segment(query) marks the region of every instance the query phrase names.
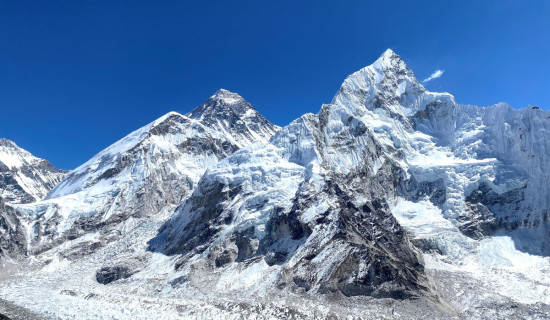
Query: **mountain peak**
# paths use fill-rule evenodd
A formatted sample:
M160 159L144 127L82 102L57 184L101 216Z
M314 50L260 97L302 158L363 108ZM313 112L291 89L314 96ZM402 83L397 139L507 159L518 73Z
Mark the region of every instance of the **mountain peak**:
M389 48L384 51L384 53L380 56L383 57L391 57L396 56L400 57L399 56L396 52Z
M224 89L220 89L201 105L186 115L190 118L194 119L211 128L220 131L229 136L236 137L235 144L241 147L259 140L263 141L267 141L279 128L270 122L254 108L251 104L238 94Z
M34 162L36 158L26 150L20 147L14 142L10 140L4 138L0 138L0 163L12 169L21 167L30 162Z
M400 56L391 49L388 49L370 66L378 70L386 70L390 69L409 70L406 64Z
M398 78L401 80L406 80L413 83L417 83L414 73L410 70L402 58L391 49L387 49L375 62L353 73L347 77L343 84L344 87L350 86L349 89L356 88L368 89L371 85L377 85L391 78L395 80Z
M243 97L238 94L222 88L218 90L208 99L210 100L219 101L226 104L235 104L241 102L246 102Z
M175 111L170 111L154 121L149 125L152 127L158 126L158 125L167 122L165 121L169 121L172 119L176 119L180 118L185 117L185 116Z
M406 64L400 56L391 49L387 49L374 63L355 72L345 79L340 89L333 99L331 103L340 105L352 112L364 109L386 109L389 113L411 116L424 107L427 101L441 100L451 105L455 103L452 95L445 93L431 93L427 95L427 91L416 78L413 72ZM421 105L419 101L426 102ZM425 98L419 100L420 96Z
M202 121L208 121L208 119L218 119L236 116L243 116L247 113L257 113L253 106L241 96L239 94L223 89L219 89L202 104L186 115L190 118Z
M0 138L0 146L4 147L8 147L12 148L15 147L19 148L14 142L8 139L2 138Z

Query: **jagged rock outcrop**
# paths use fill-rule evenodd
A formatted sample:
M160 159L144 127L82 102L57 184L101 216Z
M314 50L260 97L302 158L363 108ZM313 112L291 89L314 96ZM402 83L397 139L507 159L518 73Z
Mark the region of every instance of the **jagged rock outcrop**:
M8 255L16 257L24 256L26 253L26 241L27 237L25 228L17 213L10 205L5 203L0 196L0 257Z
M97 271L96 275L96 279L98 283L104 284L108 284L115 281L128 278L132 275L132 271L128 267L124 266L115 266L111 267L104 267Z

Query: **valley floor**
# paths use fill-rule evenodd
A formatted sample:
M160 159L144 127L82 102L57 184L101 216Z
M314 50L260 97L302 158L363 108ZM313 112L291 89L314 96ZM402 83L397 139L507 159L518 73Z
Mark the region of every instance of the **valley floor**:
M94 253L73 261L60 258L59 250L64 250L62 246L51 252L20 264L5 261L0 272L0 299L5 299L6 310L20 310L20 314L32 319L32 312L55 319L221 319L391 319L395 318L420 319L449 318L449 313L441 310L434 302L421 300L401 301L360 297L342 299L304 294L268 292L249 292L245 290L237 294L233 292L209 294L191 286L170 285L168 277L174 270L174 258L146 251L147 240L152 238L174 208L168 208L153 219L129 221L124 229L130 231L122 236L122 240L111 243ZM104 285L96 282L95 273L104 263L118 259L129 260L138 257L145 262L140 267L141 271L130 278ZM15 306L24 306L29 312Z
M32 312L24 308L4 299L0 299L0 320L4 320L8 319L13 320L45 320L49 319L49 318Z
M362 297L334 299L328 296L312 296L305 294L274 293L252 296L244 291L241 296L219 294L207 295L195 289L171 290L157 284L155 279L149 278L146 282L121 280L107 285L97 284L93 272L76 275L86 269L79 267L76 272L62 267L53 272L52 270L20 273L3 280L0 284L0 313L7 315L12 319L174 319L546 319L550 318L550 306L542 303L523 304L504 297L497 296L484 284L465 273L432 269L427 271L442 299L441 305L426 299L400 301L389 299L377 299ZM459 305L463 306L463 310L457 310Z
M93 253L71 261L62 258L63 245L40 256L34 257L23 264L4 261L0 273L0 300L0 312L16 319L44 319L50 317L54 319L276 319L531 319L550 319L550 306L547 301L550 288L550 278L542 267L536 264L527 265L532 272L516 272L512 269L484 267L480 269L473 269L472 265L454 266L445 262L436 254L424 254L427 274L440 299L439 303L426 299L407 300L375 299L366 297L336 298L325 295L300 294L270 290L217 290L212 294L210 289L178 283L172 279L177 258L147 251L147 241L155 236L159 227L169 216L174 208L168 208L151 219L127 221L121 229L125 232L120 240L111 243ZM128 279L123 279L104 285L96 281L95 272L106 263L117 261L139 261L139 271ZM504 245L488 252L507 252ZM530 257L534 260L546 264L547 258ZM529 256L515 255L525 262L529 261ZM259 283L255 282L255 287L268 287ZM74 247L76 243L67 243L67 247ZM247 279L251 281L264 281L264 279Z

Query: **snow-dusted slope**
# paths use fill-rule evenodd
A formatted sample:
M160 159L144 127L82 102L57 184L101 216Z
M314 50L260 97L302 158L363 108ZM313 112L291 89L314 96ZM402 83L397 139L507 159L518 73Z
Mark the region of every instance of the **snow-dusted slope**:
M46 160L35 157L27 151L19 147L12 141L5 139L0 139L0 198L7 202L14 203L27 203L37 201L43 198L63 177L66 171L57 169Z
M108 242L118 238L118 225L131 217L142 218L160 212L164 207L175 204L192 191L205 169L234 152L242 145L246 144L247 140L239 139L240 144L234 143L240 128L236 128L232 122L228 124L227 130L221 130L207 121L194 119L172 112L133 132L99 153L91 159L68 174L47 196L44 201L28 205L21 205L16 208L26 216L29 239L29 247L32 252L41 252L65 241L94 233L100 233L94 239L80 245L79 251L83 254ZM275 127L271 123L266 122L246 131L252 138L267 139ZM224 104L223 97L215 95L209 101L212 105L198 107L204 114L215 112L211 109ZM248 103L239 97L241 102L251 114L256 113ZM231 110L226 116L233 118L238 117L239 110ZM232 136L226 133L233 132Z
M26 236L25 225L22 223L21 218L13 206L17 204L34 202L43 198L63 177L67 172L57 169L46 160L35 157L27 151L19 147L12 141L5 139L0 139L0 258L7 255L20 256L25 253Z

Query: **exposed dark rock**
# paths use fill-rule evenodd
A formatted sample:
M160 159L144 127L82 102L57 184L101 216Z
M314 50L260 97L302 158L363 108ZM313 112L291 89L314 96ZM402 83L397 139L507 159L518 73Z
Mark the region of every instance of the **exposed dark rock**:
M78 295L75 291L71 290L70 290L65 289L63 290L59 293L66 295L72 296L76 296Z
M100 295L95 293L91 293L87 295L83 298L87 300L93 299L97 299L96 298L100 297Z
M433 204L437 206L443 205L447 199L446 192L446 187L443 178L440 178L434 181L418 181L414 176L404 184L405 186L403 191L404 195L408 195L415 200L421 200L427 196Z
M238 249L238 255L236 261L239 262L243 261L251 257L256 253L258 240L255 238L254 231L254 227L251 227L241 232L237 232L235 235L235 243Z
M20 220L20 218L16 211L10 206L4 203L3 199L0 197L0 256L20 257L27 254L27 250L26 233Z
M517 217L517 212L521 209L520 204L524 199L524 191L525 187L510 190L501 194L494 191L487 182L482 182L477 189L473 190L466 198L467 210L456 219L459 223L459 229L466 235L472 238L477 239L493 235L496 231L501 230L511 231L516 229L521 226L522 222Z
M217 182L207 185L199 185L195 193L198 196L192 196L190 200L185 205L189 207L188 211L199 212L201 213L194 216L198 217L183 227L178 234L179 239L168 238L165 243L156 243L154 239L149 242L151 250L160 250L169 255L186 253L193 249L200 250L202 245L212 240L212 236L216 234L220 229L219 224L224 225L228 219L228 216L222 216L225 208L224 203L233 198L241 189L237 186L232 188L221 183ZM171 227L176 227L169 223L161 228L161 233L169 233Z
M349 254L338 265L334 270L329 279L323 279L319 292L332 292L338 290L347 296L364 295L401 299L419 296L428 292L428 282L424 274L422 263L405 233L390 212L385 200L373 200L360 207L355 205L347 188L336 183L334 179L328 183L329 189L324 192L339 200L338 207L332 208L338 212L338 232L332 241L340 244L335 246L349 247ZM307 255L303 261L304 268L311 258ZM313 279L312 284L318 281L322 279Z
M267 264L270 266L277 264L281 264L281 263L285 262L288 256L288 252L269 252L265 254L264 258Z
M172 287L176 287L189 281L188 277L186 276L180 276L170 282L170 284Z
M251 142L256 141L258 136L268 139L279 129L257 111L254 108L250 103L237 94L224 89L220 89L200 106L196 108L187 115L191 118L199 120L200 122L213 129L228 133L234 137L238 144L243 144L247 140ZM218 145L214 148L226 148L230 146Z
M98 283L104 284L108 284L117 280L129 278L133 273L128 267L124 266L114 266L110 267L103 267L96 272L96 279Z
M215 258L215 265L217 268L222 267L234 261L234 253L231 252L227 250L224 250L222 253Z
M43 315L39 315L36 313L29 310L24 307L3 299L0 299L0 319L25 320L47 320L45 319L51 320L52 318Z

